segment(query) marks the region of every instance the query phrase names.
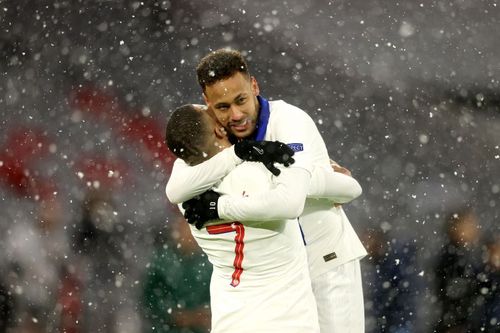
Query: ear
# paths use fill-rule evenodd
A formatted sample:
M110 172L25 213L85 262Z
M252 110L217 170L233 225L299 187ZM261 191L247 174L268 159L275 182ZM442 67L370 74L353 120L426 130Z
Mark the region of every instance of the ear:
M204 100L206 105L209 106L209 102L207 97L205 93L203 92L202 96L203 94L203 98Z
M254 76L252 76L251 79L251 85L252 91L254 95L254 96L258 96L260 93L260 91L258 83Z
M222 125L218 124L214 127L214 132L217 138L219 138L219 139L227 137L227 133L225 129Z

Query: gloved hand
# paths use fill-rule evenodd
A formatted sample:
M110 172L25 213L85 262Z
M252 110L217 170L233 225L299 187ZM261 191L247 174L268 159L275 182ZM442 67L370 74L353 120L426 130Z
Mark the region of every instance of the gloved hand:
M199 231L207 221L219 218L217 206L218 200L221 194L211 190L205 192L183 203L182 206L185 209L184 216L187 222L194 225Z
M296 161L292 158L294 151L287 145L278 141L265 141L243 140L236 143L234 147L235 152L238 157L246 161L254 161L263 163L267 169L277 176L280 174L280 170L275 167L273 163L279 163L287 167Z

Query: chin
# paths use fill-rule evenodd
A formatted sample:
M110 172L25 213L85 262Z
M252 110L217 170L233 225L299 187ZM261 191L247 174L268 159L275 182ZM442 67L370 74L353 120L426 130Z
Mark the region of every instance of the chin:
M244 130L246 131L234 132L233 135L239 139L243 139L249 137L252 133L252 131L248 130Z
M255 127L250 127L246 129L241 131L232 131L232 135L240 139L243 139L248 137L252 135L255 130Z

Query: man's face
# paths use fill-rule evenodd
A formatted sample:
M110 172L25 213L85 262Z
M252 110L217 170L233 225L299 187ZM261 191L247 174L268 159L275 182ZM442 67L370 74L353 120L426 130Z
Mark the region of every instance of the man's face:
M223 150L223 149L231 146L229 139L225 130L219 122L215 116L213 110L203 105L194 105L198 112L203 113L203 118L206 125L208 129L209 136L206 138L206 142L210 149L208 149L207 153L210 158L214 154ZM214 147L213 149L210 147Z
M212 108L219 122L234 135L239 138L244 138L249 136L254 132L257 123L259 108L257 97L259 93L258 85L254 77L250 78L239 72L232 76L206 87L204 94L205 100L208 106Z

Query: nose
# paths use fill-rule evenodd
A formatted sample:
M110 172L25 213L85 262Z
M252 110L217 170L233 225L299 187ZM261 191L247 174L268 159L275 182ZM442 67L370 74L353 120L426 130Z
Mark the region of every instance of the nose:
M241 120L244 116L244 114L241 109L237 106L233 105L232 107L231 105L231 120L233 121L237 121Z

